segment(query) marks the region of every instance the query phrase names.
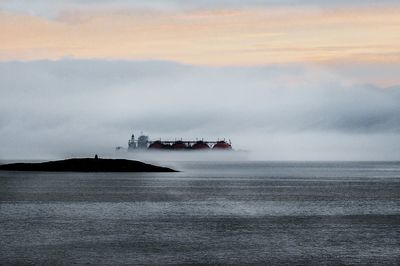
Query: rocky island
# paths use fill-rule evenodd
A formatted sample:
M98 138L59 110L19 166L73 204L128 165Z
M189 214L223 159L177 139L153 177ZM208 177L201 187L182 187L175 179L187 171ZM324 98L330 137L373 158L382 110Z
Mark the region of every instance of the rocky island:
M61 172L178 172L174 170L166 167L162 167L144 163L139 161L120 159L101 159L96 156L95 158L75 158L63 160L35 163L16 163L0 165L0 170L15 171L38 171Z

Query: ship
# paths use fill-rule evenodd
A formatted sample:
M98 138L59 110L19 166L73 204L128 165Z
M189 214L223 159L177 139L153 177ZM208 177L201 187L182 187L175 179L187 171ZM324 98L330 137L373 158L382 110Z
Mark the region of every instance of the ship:
M136 140L134 133L128 141L128 151L142 151L146 150L161 151L203 151L212 150L227 151L232 150L232 145L231 140L227 141L224 139L210 140L198 139L192 140L194 139L164 140L159 139L157 140L150 140L148 136L141 133Z

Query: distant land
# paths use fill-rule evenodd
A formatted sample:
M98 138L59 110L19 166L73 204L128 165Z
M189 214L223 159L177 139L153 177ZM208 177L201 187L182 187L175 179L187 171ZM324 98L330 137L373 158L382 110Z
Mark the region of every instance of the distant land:
M148 164L138 161L122 159L113 159L91 158L73 158L70 159L37 163L16 163L0 165L0 170L17 171L38 171L61 172L178 172L172 169Z

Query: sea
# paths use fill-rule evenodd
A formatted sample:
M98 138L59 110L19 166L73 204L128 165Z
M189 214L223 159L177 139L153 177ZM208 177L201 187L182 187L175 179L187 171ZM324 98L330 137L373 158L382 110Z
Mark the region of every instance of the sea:
M0 265L60 265L83 264L106 265L251 265L400 265L400 162L325 162L204 161L200 162L161 162L181 172L174 173L130 173L22 172L0 171Z

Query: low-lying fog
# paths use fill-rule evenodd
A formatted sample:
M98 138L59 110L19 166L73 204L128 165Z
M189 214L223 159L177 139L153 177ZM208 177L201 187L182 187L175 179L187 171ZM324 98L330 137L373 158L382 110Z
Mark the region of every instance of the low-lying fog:
M183 65L167 62L149 62L74 60L55 61L11 62L0 63L0 159L19 158L54 158L113 153L116 146L126 146L131 134L142 131L154 139L163 138L184 138L231 139L234 149L251 151L249 158L257 160L400 160L400 88L380 88L371 84L363 84L338 71L332 71L314 66L296 65L253 67L206 67Z

